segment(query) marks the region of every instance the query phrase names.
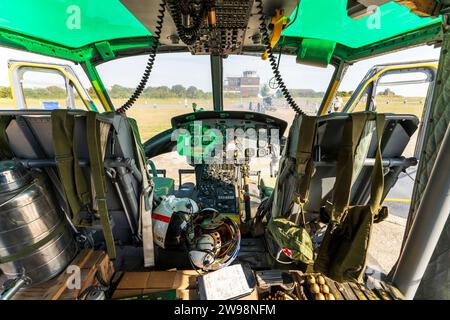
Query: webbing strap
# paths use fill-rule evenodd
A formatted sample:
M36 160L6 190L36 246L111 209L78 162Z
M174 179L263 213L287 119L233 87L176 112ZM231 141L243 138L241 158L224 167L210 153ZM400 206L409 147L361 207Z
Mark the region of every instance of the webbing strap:
M0 116L0 160L4 160L11 159L13 156L12 152L11 152L6 131L7 128L13 117L11 116Z
M103 160L100 133L100 126L97 120L97 112L87 112L86 127L88 140L87 140L91 173L92 180L95 191L94 201L100 218L107 248L107 251L110 259L115 259L116 255L115 244L108 212L106 197L106 190L104 172Z
M154 193L152 184L148 184L142 191L140 199L140 232L143 244L144 266L147 267L155 266L154 246L153 233L152 210L153 197Z
M343 219L348 207L352 184L352 175L354 164L356 150L366 123L372 114L366 112L364 113L358 113L350 114L344 129L343 138L343 144L337 165L338 166L334 191L334 195L331 213L332 221L339 223ZM384 185L384 177L382 164L381 147L381 140L384 127L385 118L385 114L375 114L377 141L377 146L375 163L371 175L371 195L369 203L372 213L376 215L380 208Z
M300 176L299 195L299 200L301 205L307 202L311 177L314 166L314 163L312 157L315 136L316 130L316 125L317 117L313 116L306 116L302 116L301 126L299 134L296 158L297 172Z
M345 212L349 204L350 193L352 184L352 179L354 163L355 153L368 118L369 114L365 113L355 113L353 114L349 114L349 118L347 119L344 127L342 143L337 162L337 170L333 198L333 207L331 213L331 220L339 223L342 219Z
M280 162L280 172L277 179L274 190L271 196L272 206L272 213L274 217L278 217L277 213L285 214L285 211L289 212L291 216L295 213L299 214L295 203L300 206L300 211L303 211L303 206L306 202L308 198L309 189L312 172L313 172L314 164L312 157L315 137L317 117L302 115L296 117L290 130L285 150L283 152L283 157Z
M80 225L80 212L81 206L87 205L90 201L90 195L85 178L79 163L76 147L76 137L74 133L75 119L74 115L69 114L67 110L53 110L51 115L52 125L52 132L55 155L58 170L63 188L72 213L72 220L75 225Z
M371 195L369 203L372 213L376 215L380 207L384 189L384 176L382 163L381 146L382 133L384 128L385 118L385 114L377 114L376 119L377 146L376 157L374 167L372 172L371 181Z
M53 239L57 238L64 233L65 229L65 223L60 222L57 227L52 230L48 235L39 241L31 245L25 247L13 254L4 257L0 257L0 264L6 263L18 260L27 256L35 252L40 248L48 243Z
M295 201L296 205L292 202L290 206L291 216L296 210L295 222L298 226L300 217L302 218L302 223L305 228L306 224L304 210L304 206L308 199L309 193L310 183L314 167L314 163L312 158L316 129L316 125L317 117L302 115L300 128L297 140L296 161L296 170L299 180L298 186L296 186Z

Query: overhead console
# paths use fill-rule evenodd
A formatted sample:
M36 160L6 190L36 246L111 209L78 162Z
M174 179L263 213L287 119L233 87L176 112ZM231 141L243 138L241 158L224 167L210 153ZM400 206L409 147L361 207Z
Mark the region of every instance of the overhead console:
M197 4L193 2L183 4L181 1L169 1L169 11L172 17L181 40L187 44L191 52L195 54L213 54L218 55L237 54L241 53L250 16L253 1L245 1L223 0L214 4L214 7L209 6L207 2L201 2ZM191 27L186 27L183 21L192 21ZM203 18L207 15L207 19Z
M271 0L220 0L214 1L180 0L167 0L166 5L165 16L163 20L164 27L159 32L161 46L158 51L188 51L195 55L212 55L225 57L231 54L239 54L247 52L260 52L264 50L265 44L261 32L261 13L263 12L268 23L275 13L275 9L284 8L286 16L290 14L296 9L297 1ZM161 15L157 14L161 8L159 1L149 0L121 0L120 2L147 28L153 31L157 30L156 26Z

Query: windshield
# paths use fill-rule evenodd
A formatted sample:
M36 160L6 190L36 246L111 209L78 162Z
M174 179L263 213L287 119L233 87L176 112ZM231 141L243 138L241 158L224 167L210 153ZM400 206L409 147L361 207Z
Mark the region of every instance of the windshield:
M193 56L188 53L159 54L153 68L151 77L139 99L127 113L129 117L134 118L138 124L142 141L146 141L161 132L171 128L171 117L192 112L196 109L213 110L211 87L210 61L209 56ZM133 56L105 63L97 67L98 72L102 79L116 110L130 97L141 78L147 62L148 56Z
M264 113L284 120L291 124L296 113L289 106L281 91L278 82L274 79L272 70L269 61L262 60L260 56L231 56L223 61L224 75L224 109L250 111ZM319 109L329 83L333 74L334 67L330 66L324 68L312 67L296 63L295 56L283 55L281 57L277 56L280 72L287 87L296 102L306 114L315 115Z
M159 54L146 88L134 106L126 114L137 121L142 141L144 142L164 131L171 128L171 118L198 110L213 110L210 57L202 55L194 56L188 53ZM250 111L264 113L285 120L290 127L296 113L288 106L285 98L273 77L273 72L268 61L262 60L260 56L229 56L223 60L223 105L224 110ZM297 64L294 56L280 56L280 70L285 82L297 104L308 114L316 115L333 73L335 67L319 68ZM102 64L97 68L115 108L119 108L131 95L135 87L139 82L147 60L147 55L120 59ZM176 166L167 169L167 175L177 177L177 168L190 169L185 158L175 151L152 158L157 167L161 167L168 159ZM269 168L268 159L259 160L262 165L256 166L259 170Z
M150 79L138 102L126 113L137 120L143 142L162 132L172 127L170 121L172 117L202 109L207 110L213 110L210 57L202 55L194 56L188 53L158 54ZM273 72L268 61L264 61L258 56L239 56L235 55L227 57L223 61L224 86L223 84L224 110L232 110L249 111L265 113L287 121L290 125L296 113L289 107L277 83L273 77ZM310 67L296 63L295 56L284 55L279 58L280 64L280 71L287 86L298 105L308 114L313 115L317 113L334 70L332 66L325 68ZM120 59L105 63L97 67L99 73L116 109L120 107L131 95L142 74L147 60L147 56L134 56Z

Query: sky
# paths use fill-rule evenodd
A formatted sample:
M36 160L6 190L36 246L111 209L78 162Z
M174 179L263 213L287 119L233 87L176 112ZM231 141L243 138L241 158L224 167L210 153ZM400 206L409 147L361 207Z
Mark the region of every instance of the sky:
M148 85L153 86L170 86L180 84L186 87L193 85L205 91L211 91L211 78L209 66L209 56L194 56L189 53L158 54ZM376 64L434 59L438 59L440 50L429 46L422 46L358 62L349 68L340 89L346 91L354 90L370 68ZM333 67L324 68L310 67L296 63L295 56L281 56L280 71L289 89L312 89L316 91L325 91L333 72ZM128 87L134 87L138 84L147 61L147 56L139 56L119 59L102 64L98 68L99 73L107 87L117 84ZM81 67L67 61L0 47L0 87L9 85L7 69L7 61L10 59L40 62L52 62L72 65L84 85L90 86L89 82ZM263 83L269 82L273 75L268 61L262 61L259 57L251 56L229 56L224 62L224 77L241 75L244 70L256 70ZM412 89L402 88L401 94L407 96L413 96L417 93Z

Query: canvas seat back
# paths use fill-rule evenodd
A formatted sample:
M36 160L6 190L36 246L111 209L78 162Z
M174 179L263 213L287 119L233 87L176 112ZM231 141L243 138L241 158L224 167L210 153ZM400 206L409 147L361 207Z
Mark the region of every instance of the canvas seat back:
M333 188L336 180L336 167L338 154L342 143L342 135L346 121L350 115L342 113L338 113L320 117L317 122L317 128L315 146L315 169L311 179L308 201L305 205L305 211L314 214L318 214L323 206L332 199ZM418 128L420 119L413 115L385 114L385 123L381 139L381 151L385 173L383 200L396 183L401 172L411 166L416 165L417 160L413 158L405 158L404 153L412 137ZM377 142L373 124L369 124L364 133L364 141L361 145L359 152L360 156L360 165L356 166L350 194L350 205L366 204L369 198L370 182L370 177L374 163L377 147Z
M114 241L124 244L135 243L140 225L140 216L139 209L142 190L142 163L139 159L140 155L135 138L137 127L123 115L113 113L99 114L92 114L91 122L98 125L89 129L89 113L82 111L70 111L73 123L59 122L62 127L72 126L68 136L64 138L55 139L54 133L63 131L55 131L53 127L55 114L48 111L3 111L1 118L9 118L5 127L6 141L11 157L20 161L28 167L44 169L49 175L56 190L57 199L64 210L71 218L75 218L74 223L85 231L94 231L106 227L100 223L83 224L84 218L95 218L99 208L96 199L95 179L92 179L92 150L89 150L93 139L93 130L98 132L103 138L98 137L101 142L99 163L104 174L105 205L109 215ZM84 179L86 198L80 202L80 210L75 217L63 183L59 164L64 161L58 157L55 147L58 141L62 144L73 144L73 161L77 161L81 166L68 166L80 171L81 175ZM95 241L104 241L105 235L101 232L90 232ZM81 179L75 174L75 190ZM115 172L115 176L111 176L111 172ZM69 137L73 133L73 137Z

